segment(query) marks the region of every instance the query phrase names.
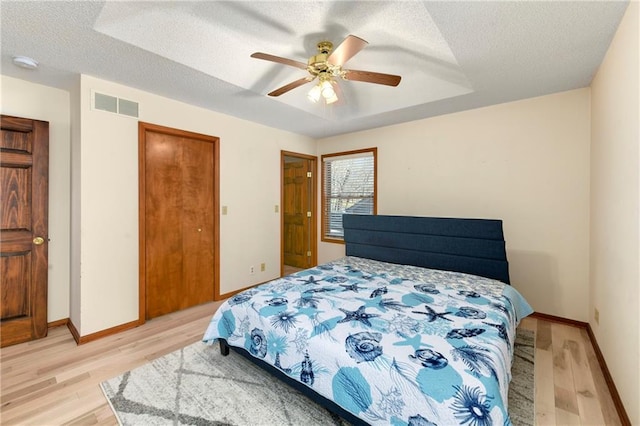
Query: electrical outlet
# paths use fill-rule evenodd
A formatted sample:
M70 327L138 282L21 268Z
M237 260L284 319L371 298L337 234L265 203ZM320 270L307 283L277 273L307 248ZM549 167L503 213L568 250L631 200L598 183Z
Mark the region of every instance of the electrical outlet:
M266 270L266 263L261 263L260 267L260 271L263 272Z
M597 325L598 324L599 326L599 310L596 308L594 308L594 319Z
M255 272L254 266L252 266L254 265L250 266L250 274L254 274Z

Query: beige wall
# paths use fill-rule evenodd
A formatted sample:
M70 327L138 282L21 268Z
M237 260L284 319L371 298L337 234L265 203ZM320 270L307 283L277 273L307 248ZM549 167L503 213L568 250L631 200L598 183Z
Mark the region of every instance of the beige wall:
M605 58L592 83L591 201L591 255L589 321L627 411L632 424L640 424L640 288L640 113L639 20L640 8L638 2L631 2ZM594 309L599 309L599 324L594 317Z
M492 218L503 219L512 283L529 301L536 311L583 321L588 320L589 144L589 88L556 94L320 140L318 146L318 154L378 146L378 213L383 214ZM344 245L320 243L320 261L325 261L344 255Z
M280 270L280 214L273 208L280 203L280 151L285 150L310 154L315 154L315 141L306 137L270 128L106 81L83 75L80 82L81 132L79 163L74 159L74 170L79 170L81 183L79 206L81 221L80 244L81 248L80 279L72 291L80 294L80 326L80 335L86 335L135 320L138 320L138 122L134 119L89 108L92 90L138 102L141 121L220 137L220 204L228 207L228 214L220 217L220 292L225 293L277 277ZM255 275L249 275L250 265L256 266ZM265 262L266 272L260 272L259 264Z
M504 218L514 286L522 290L538 311L586 321L588 317L586 261L588 194L588 89L583 89L318 141L318 154L375 145L379 147L379 213L490 217ZM73 152L83 160L74 162L80 195L74 202L74 218L85 217L82 236L73 250L81 248L86 277L81 288L79 262L72 292L78 301L71 305L72 319L83 335L136 319L137 286L133 280L137 271L137 121L89 108L91 88L140 102L141 120L221 136L221 205L228 206L229 215L221 217L221 281L223 293L277 276L279 257L279 217L272 208L279 203L279 149L314 154L314 141L83 75L81 93L72 93L72 104L77 102L82 118L82 140ZM50 114L63 114L63 143L54 142L52 174L62 173L62 178L54 177L52 185L56 200L69 200L69 93L2 76L3 112L37 117L29 112L49 106ZM50 321L69 316L68 264L69 202L52 205L52 231L67 241L57 253L52 239L52 253ZM103 303L104 291L131 295L129 299L118 296L123 315L114 320ZM334 259L344 253L341 245L320 243L319 261ZM94 318L95 325L85 330L79 306L95 306L84 314ZM267 273L248 274L249 265L268 264ZM98 267L106 258L121 268ZM119 232L105 232L108 223ZM55 272L65 271L59 279Z
M49 261L48 286L48 322L69 318L69 264L70 230L69 214L70 208L70 174L69 170L70 158L70 131L69 92L45 86L30 83L6 76L0 76L0 102L2 114L41 120L49 122L50 167L49 172L49 247L48 251Z

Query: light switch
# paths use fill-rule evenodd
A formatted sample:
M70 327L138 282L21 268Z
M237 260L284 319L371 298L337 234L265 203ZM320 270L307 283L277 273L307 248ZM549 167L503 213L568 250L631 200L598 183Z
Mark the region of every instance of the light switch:
M227 206L222 206L222 215L227 215Z
M275 205L274 210L275 213L278 213L279 211L279 205Z

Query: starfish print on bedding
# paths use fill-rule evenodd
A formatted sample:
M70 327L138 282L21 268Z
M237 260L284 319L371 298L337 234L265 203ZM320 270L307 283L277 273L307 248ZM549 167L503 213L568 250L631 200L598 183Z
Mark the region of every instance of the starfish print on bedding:
M401 333L397 334L406 340L398 341L393 343L394 346L409 346L413 347L414 351L418 350L424 345L421 341L421 335L417 334L411 337Z
M340 284L341 287L343 287L343 292L348 291L352 291L358 293L358 289L359 290L362 288L358 287L358 283L355 283L350 285Z
M342 308L338 308L347 316L338 322L339 323L354 321L359 321L366 325L370 327L372 326L368 319L381 316L377 314L369 314L365 312L365 305L359 307L356 311L349 311Z
M304 284L317 284L321 281L323 281L323 279L320 279L316 281L316 279L312 275L307 279L301 279L299 278L297 279L298 281L303 283Z
M447 321L452 321L449 319L444 316L452 313L447 311L440 313L436 313L429 305L425 304L426 312L414 311L411 312L428 316L427 317L427 322L432 322L439 318L441 318Z

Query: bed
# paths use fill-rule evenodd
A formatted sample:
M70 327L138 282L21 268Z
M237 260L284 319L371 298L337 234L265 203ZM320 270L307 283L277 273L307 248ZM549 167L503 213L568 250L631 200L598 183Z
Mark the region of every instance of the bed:
M289 383L352 424L432 425L461 424L478 425L509 424L507 396L516 325L533 310L518 292L509 285L509 272L501 220L384 216L344 215L346 257L262 284L231 297L215 313L203 337L205 343L219 342L222 353L227 355L230 347Z

